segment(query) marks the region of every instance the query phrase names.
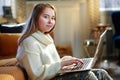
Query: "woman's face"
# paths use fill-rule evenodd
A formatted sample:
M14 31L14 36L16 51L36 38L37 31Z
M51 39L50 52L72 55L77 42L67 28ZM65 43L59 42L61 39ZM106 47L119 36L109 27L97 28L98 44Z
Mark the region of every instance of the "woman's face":
M40 14L38 22L39 28L39 30L43 33L48 32L54 27L55 23L55 13L53 9L49 8L45 8L45 9L41 15Z

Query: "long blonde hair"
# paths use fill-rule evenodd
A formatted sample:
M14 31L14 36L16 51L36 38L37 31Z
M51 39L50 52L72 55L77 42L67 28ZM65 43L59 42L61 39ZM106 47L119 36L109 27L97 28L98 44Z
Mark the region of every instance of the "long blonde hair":
M41 4L38 4L34 7L32 12L25 24L23 33L19 39L18 44L19 44L19 46L22 41L33 33L37 31L38 29L38 22L37 24L38 20L38 19L41 14L44 10L46 8L50 8L54 10L55 14L55 21L56 19L56 12L54 6L53 6L50 4L45 4L39 3ZM48 33L52 31L54 27L48 32L46 33ZM54 26L55 26L55 25L54 24Z

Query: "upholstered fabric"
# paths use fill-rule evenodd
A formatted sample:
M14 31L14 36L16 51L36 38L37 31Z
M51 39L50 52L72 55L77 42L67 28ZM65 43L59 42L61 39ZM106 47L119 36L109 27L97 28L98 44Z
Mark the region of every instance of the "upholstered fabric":
M15 58L9 58L11 59L6 59L0 60L0 80L25 80L27 78L26 73L24 70L17 65L17 59Z
M18 44L17 46L18 37L19 38L21 34L14 33L16 34L10 33L12 34L8 33L0 33L0 56L7 56L16 55L17 49Z
M115 31L113 39L115 44L115 47L119 49L120 49L120 21L119 23L120 17L120 11L114 11L113 13L112 11L111 18L112 16L112 21L114 28Z
M16 66L17 64L17 59L15 58L12 58L8 59L4 59L0 60L0 67L4 67L11 66Z
M13 80L25 80L25 76L22 69L17 66L8 66L6 67L0 67L0 75L5 74L7 74L6 78L9 74L9 77L14 78ZM3 78L3 75L2 77L1 75L0 80L1 80L1 77ZM9 79L2 79L4 80L8 80ZM12 80L12 79L11 78L11 80Z
M21 68L17 65L17 61L15 57L13 58L9 58L14 55L15 56L17 52L17 45L18 47L17 43L18 39L19 38L21 34L13 33L0 33L0 80L27 80L26 78L26 74L25 70ZM8 59L5 59L6 58Z
M120 17L120 11L113 11L111 15L112 19L112 23L113 23L115 31L115 35L120 35L120 21L119 23Z
M0 80L15 80L13 76L8 74L0 74Z

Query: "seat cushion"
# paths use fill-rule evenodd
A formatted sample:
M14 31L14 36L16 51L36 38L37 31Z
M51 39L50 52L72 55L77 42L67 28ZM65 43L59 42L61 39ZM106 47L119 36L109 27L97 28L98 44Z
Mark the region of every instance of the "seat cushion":
M1 79L4 80L26 80L26 78L24 74L24 72L20 67L16 66L9 66L5 67L0 67L0 79L1 80ZM8 77L12 79L5 78L7 79L2 79L3 78L4 78L5 74L7 78ZM13 78L14 78L15 79L13 79Z
M0 60L0 80L25 80L27 79L27 74L25 70L18 66L17 61L17 59L15 58L8 58L10 59L6 59ZM9 79L9 78L10 78L11 79Z
M0 74L0 80L15 80L13 76L8 74Z

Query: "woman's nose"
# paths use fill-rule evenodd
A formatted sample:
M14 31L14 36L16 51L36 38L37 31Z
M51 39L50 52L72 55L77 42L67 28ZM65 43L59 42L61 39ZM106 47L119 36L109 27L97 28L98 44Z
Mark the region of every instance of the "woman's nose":
M48 23L51 23L53 21L50 19L49 18Z

